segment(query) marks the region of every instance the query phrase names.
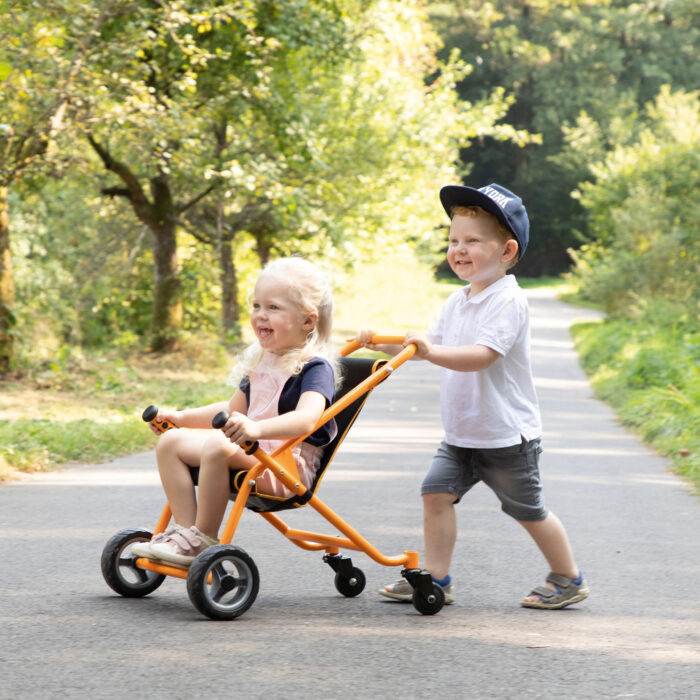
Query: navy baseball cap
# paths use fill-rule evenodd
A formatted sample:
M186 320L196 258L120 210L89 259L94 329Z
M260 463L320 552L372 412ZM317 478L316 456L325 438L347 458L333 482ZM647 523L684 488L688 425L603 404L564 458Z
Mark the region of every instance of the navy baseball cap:
M529 239L529 219L521 198L502 186L494 183L478 189L465 186L451 185L443 187L440 191L440 200L447 214L451 217L451 211L454 206L477 206L492 214L498 219L511 231L519 246L519 259L523 258Z

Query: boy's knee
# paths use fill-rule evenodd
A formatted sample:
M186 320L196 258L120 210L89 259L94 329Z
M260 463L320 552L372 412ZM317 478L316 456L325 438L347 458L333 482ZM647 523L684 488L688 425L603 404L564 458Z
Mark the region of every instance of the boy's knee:
M427 493L423 494L423 498L424 510L427 512L436 512L443 511L452 507L458 500L454 494L447 492L442 492L438 493Z

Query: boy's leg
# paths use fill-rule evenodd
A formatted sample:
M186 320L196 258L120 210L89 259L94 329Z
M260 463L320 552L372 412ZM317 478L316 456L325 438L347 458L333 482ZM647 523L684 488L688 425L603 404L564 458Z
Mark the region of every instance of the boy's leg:
M190 466L199 466L201 458L202 448L213 431L179 429L167 431L160 437L156 449L156 454L160 478L168 501L170 505L175 523L184 527L188 527L194 524L197 510L195 494L195 489L189 469Z
M550 511L543 520L535 521L518 521L532 537L547 561L552 573L563 575L571 579L577 579L580 573L573 554L565 528L557 516ZM525 597L523 602L536 603L541 599L535 593ZM552 590L556 590L555 585L548 581L543 585Z
M435 579L443 579L448 575L452 556L457 536L457 520L455 507L455 495L451 493L425 493L423 498L424 539L425 545L425 567Z

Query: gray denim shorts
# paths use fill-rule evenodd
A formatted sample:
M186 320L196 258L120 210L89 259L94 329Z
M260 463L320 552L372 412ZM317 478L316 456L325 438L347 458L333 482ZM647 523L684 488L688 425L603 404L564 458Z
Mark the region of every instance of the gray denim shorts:
M524 440L519 444L502 448L486 449L456 447L442 442L437 451L422 484L421 493L452 493L456 496L455 504L476 484L481 481L491 488L500 500L502 511L519 521L538 521L544 519L548 512L544 502L538 464L542 441L538 438L528 442Z

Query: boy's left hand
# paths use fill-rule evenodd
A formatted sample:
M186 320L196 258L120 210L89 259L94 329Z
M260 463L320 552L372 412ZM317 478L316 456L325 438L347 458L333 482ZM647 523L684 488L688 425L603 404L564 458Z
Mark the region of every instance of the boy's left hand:
M428 339L426 335L422 333L412 332L410 331L406 333L403 345L405 348L408 344L412 343L416 345L416 355L421 358L426 358L432 349L432 344Z
M233 412L222 430L232 443L240 444L247 441L251 442L257 440L261 437L261 431L259 425L245 415L237 412Z

